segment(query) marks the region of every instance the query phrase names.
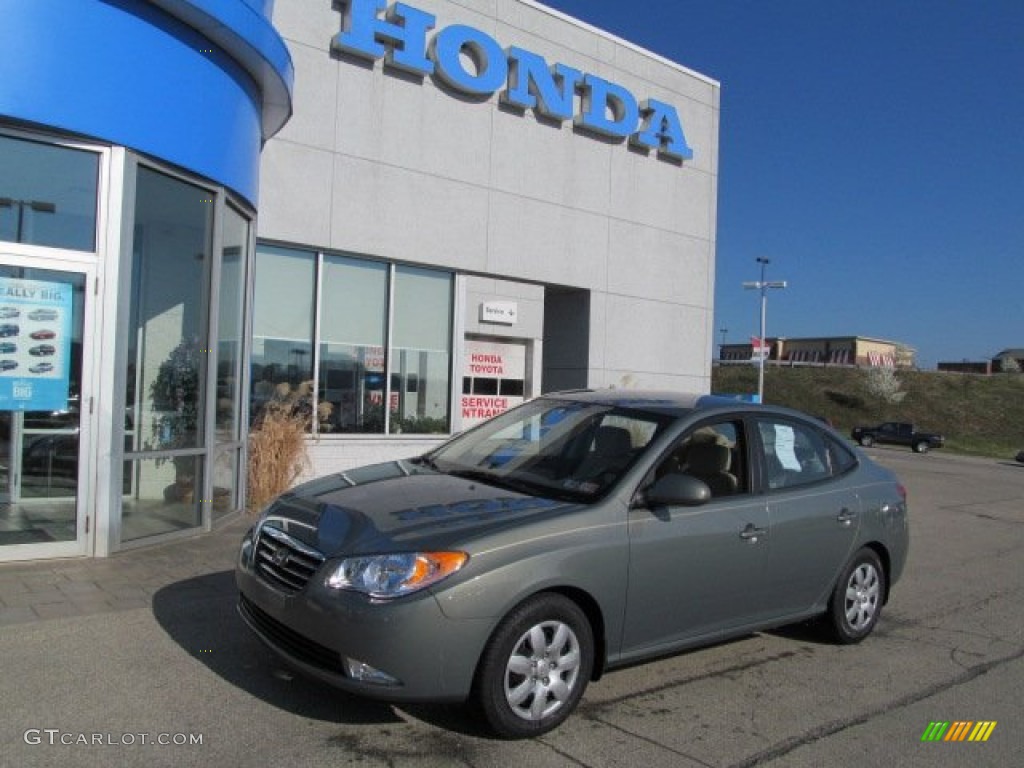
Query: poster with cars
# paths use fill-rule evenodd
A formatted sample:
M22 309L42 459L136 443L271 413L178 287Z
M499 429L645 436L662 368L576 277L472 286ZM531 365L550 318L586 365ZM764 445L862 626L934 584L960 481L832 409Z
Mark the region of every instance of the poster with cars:
M66 407L68 401L72 326L72 284L12 278L0 278L0 410L18 411L57 410Z

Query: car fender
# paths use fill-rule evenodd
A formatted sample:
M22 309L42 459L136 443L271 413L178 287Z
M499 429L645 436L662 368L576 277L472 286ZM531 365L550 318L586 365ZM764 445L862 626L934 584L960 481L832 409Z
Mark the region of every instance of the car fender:
M568 594L581 593L600 613L600 624L607 638L620 638L627 584L628 540L624 508L618 520L596 519L589 525L558 531L552 531L483 549L473 555L457 582L435 589L435 595L443 613L451 619L488 619L495 625L517 605L533 595L547 591L556 591Z

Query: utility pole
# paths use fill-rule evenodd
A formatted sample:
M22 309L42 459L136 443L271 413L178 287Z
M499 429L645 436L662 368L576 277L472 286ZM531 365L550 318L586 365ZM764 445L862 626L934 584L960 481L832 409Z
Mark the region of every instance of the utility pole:
M764 379L765 361L767 356L766 343L766 323L767 289L783 289L787 287L787 281L766 281L766 268L771 260L765 257L757 257L756 261L760 264L761 279L757 281L746 281L742 284L744 289L756 289L760 291L760 339L758 364L759 368L758 387L758 402L764 402Z

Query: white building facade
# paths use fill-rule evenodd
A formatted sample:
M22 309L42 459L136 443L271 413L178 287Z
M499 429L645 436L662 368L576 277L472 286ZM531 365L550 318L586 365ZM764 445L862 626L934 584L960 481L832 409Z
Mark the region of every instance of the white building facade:
M718 162L719 84L705 77L530 0L426 0L388 6L377 0L290 0L276 3L272 18L296 67L292 120L263 147L255 264L252 347L253 413L260 406L260 387L313 385L312 475L414 454L481 419L543 392L569 388L644 387L704 392L710 390Z

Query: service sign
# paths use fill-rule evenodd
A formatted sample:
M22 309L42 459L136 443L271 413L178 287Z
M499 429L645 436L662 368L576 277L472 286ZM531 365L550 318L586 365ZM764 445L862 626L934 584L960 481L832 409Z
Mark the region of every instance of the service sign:
M506 342L467 339L465 343L465 356L463 373L464 389L460 404L463 428L468 428L524 402L524 393L526 389L526 345L521 342Z
M0 410L17 411L60 410L67 407L69 392L70 358L72 329L72 284L8 278L0 278Z

